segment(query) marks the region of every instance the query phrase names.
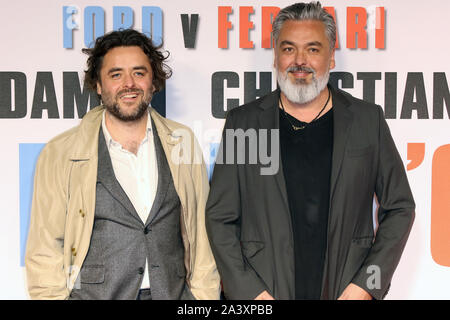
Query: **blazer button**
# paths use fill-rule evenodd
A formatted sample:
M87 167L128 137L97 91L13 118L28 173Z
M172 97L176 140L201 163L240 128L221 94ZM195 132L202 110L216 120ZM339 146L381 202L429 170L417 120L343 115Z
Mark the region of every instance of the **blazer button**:
M144 230L144 234L147 234L151 231L153 230L149 227L146 227Z
M144 272L144 268L142 267L141 267L138 269L138 273L141 274L145 273Z

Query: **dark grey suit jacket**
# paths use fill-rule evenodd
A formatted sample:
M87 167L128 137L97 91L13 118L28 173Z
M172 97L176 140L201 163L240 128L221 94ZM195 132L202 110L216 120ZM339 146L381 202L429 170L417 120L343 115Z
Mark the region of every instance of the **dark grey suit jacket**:
M321 299L337 299L350 282L362 287L377 299L383 299L389 288L392 276L399 261L413 223L415 206L403 165L380 107L355 98L341 90L332 89L334 120L334 134L327 244ZM285 182L280 158L278 172L274 175L261 175L260 170L263 166L259 160L257 164L215 164L206 212L206 225L211 245L222 280L225 296L230 299L252 299L266 289L275 299L295 299L293 235ZM278 90L270 94L248 104L228 112L224 129L279 129ZM379 205L378 214L378 227L375 235L373 224L373 199L375 193ZM226 137L224 133L219 156L226 160Z

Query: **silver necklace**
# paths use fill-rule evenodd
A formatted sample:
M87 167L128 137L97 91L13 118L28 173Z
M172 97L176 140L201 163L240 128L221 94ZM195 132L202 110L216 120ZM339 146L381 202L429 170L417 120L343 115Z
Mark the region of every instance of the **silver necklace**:
M281 93L279 99L284 115L290 124L294 131L301 130L305 129L308 125L316 120L322 113L325 109L330 99L331 93L330 95L330 91L328 88L328 97L323 107L317 115L311 122L307 123L304 124L306 125L299 126L295 126L290 120L284 108L281 97Z

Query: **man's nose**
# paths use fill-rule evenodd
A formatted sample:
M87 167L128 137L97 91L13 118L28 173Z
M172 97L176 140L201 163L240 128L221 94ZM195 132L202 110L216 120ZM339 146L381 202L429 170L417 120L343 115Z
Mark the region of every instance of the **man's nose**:
M129 87L130 88L135 86L135 80L132 75L126 74L125 74L123 78L123 84L125 87Z
M295 60L296 64L300 66L306 65L307 61L307 57L304 51L297 51L296 53Z

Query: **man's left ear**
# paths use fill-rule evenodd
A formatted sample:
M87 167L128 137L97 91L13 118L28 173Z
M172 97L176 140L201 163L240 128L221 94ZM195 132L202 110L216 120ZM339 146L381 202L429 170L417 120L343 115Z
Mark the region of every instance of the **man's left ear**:
M99 81L97 81L96 87L97 91L96 89L98 95L101 95L102 90L101 89L101 85Z
M330 70L335 68L335 49L333 49L331 55L330 66L329 70L330 68Z
M277 62L276 64L277 58L276 53L274 49L273 54L273 68L276 69L277 69Z

